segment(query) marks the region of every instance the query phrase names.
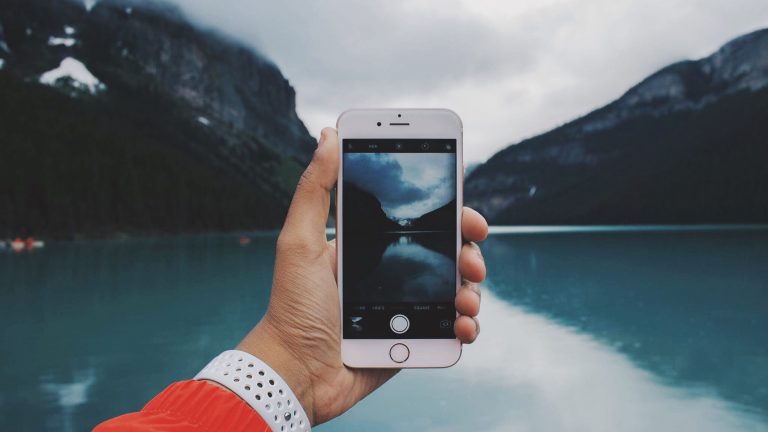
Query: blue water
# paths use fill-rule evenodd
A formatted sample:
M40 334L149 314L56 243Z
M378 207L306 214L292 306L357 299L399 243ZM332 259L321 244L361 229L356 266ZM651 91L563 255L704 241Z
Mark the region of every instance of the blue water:
M498 228L484 246L490 276L484 287L481 337L476 344L465 347L460 363L451 369L406 371L338 419L315 429L322 431L470 430L531 431L768 431L768 229L761 227L738 228L653 229L633 227L629 229ZM102 419L139 408L170 381L189 378L215 354L234 345L259 318L266 306L271 278L275 233L256 234L250 246L239 246L236 236L210 236L114 241L49 242L45 248L28 253L0 253L0 431L86 431Z

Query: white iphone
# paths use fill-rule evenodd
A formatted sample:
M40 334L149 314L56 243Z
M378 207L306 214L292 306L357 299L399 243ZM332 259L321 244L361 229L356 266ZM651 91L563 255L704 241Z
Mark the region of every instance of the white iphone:
M448 367L456 363L461 355L461 345L454 333L456 314L454 299L461 282L457 265L461 244L461 220L463 169L462 154L462 122L453 111L442 109L365 109L345 111L338 119L337 126L340 142L340 164L337 188L337 276L341 305L341 352L344 365L360 368Z

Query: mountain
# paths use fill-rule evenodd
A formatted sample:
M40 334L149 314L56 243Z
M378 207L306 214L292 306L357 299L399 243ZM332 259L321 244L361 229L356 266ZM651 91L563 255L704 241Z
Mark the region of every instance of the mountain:
M768 223L768 114L768 28L738 37L710 56L699 60L675 63L660 70L630 89L616 101L551 131L505 148L473 171L465 182L466 203L478 209L495 224L559 224Z
M446 231L455 230L456 218L456 200L451 200L450 202L415 219L412 223L412 228L416 230L442 230Z
M73 236L123 233L186 232L279 227L303 164L310 158L315 142L295 113L295 92L278 68L262 55L226 37L191 25L176 7L150 0L102 0L86 8L82 2L39 0L0 0L0 210L0 236L22 235Z
M354 203L354 205L347 205L343 207L344 230L351 237L374 237L379 236L384 232L401 230L401 227L395 222L388 218L382 207L381 202L372 194L358 187L349 181L345 181L343 185L344 189L344 201L350 203Z

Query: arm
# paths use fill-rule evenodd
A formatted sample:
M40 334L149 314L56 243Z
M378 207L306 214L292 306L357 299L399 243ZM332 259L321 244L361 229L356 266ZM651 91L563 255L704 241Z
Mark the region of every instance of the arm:
M172 384L151 400L141 411L127 414L106 421L95 427L94 432L152 432L169 431L180 432L225 431L236 432L243 431L270 432L267 424L251 407L229 390L210 382L190 380Z
M398 369L350 369L342 363L340 353L340 309L336 276L336 241L327 241L325 231L330 203L330 192L336 182L339 164L338 138L335 130L326 127L322 133L312 161L301 178L277 242L277 252L270 303L266 314L236 348L259 359L281 377L292 391L312 425L323 423L340 415L396 374ZM186 381L172 385L150 402L142 411L107 421L96 428L96 432L169 430L178 431L209 430L245 430L239 427L199 429L201 425L223 425L231 417L239 417L241 422L258 425L257 404L247 397L248 404L235 394L212 384ZM459 259L459 269L463 279L455 301L459 317L455 320L454 331L463 343L473 343L479 332L478 315L480 304L480 292L477 284L485 278L485 266L479 249L475 242L483 240L489 228L482 216L474 210L464 208L462 219L462 233L465 240ZM253 426L252 430L270 430Z

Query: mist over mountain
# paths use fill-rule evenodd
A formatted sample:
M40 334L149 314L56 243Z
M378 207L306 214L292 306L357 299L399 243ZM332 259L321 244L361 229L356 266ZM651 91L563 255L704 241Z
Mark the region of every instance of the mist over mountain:
M768 28L734 39L706 58L672 64L651 75L610 104L553 130L505 148L471 172L465 184L466 202L484 213L493 224L621 224L644 223L723 223L768 222L768 109Z
M148 0L101 0L88 9L79 1L1 0L0 5L0 209L0 235L109 235L119 232L185 232L279 227L303 163L309 159L315 143L295 112L295 91L272 62L240 43L190 24L175 6Z

